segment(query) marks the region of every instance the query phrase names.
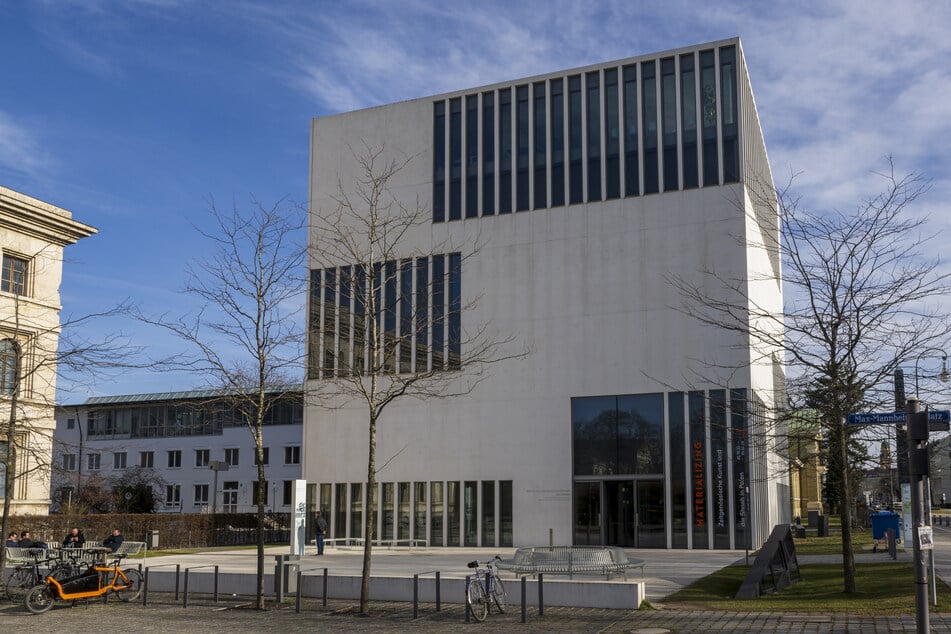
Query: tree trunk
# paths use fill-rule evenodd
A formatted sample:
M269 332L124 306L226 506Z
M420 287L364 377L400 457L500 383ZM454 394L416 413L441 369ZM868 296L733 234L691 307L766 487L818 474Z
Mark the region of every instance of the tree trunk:
M5 430L5 438L7 445L7 453L5 469L5 487L3 492L4 498L0 532L4 540L7 538L12 497L15 491L15 485L18 461L17 449L15 445L16 415L18 400L19 380L16 381L10 400L10 411ZM0 555L0 571L4 571L5 563L5 547Z
M371 412L369 429L368 462L365 523L365 538L360 601L360 614L366 615L369 611L369 590L372 550L375 524L372 511L375 507L375 491L376 487L375 466L376 440L376 416Z
M266 488L263 458L263 437L261 432L263 421L259 419L257 429L255 450L257 457L257 481L254 485L257 489L257 559L256 582L257 593L256 600L256 609L265 610L265 578L264 574L265 518L265 506L264 501L266 492Z
M851 511L852 503L849 483L848 454L848 434L844 419L840 418L837 450L841 465L840 490L840 517L841 525L844 589L845 593L856 593L855 572L855 565L852 547L852 515Z

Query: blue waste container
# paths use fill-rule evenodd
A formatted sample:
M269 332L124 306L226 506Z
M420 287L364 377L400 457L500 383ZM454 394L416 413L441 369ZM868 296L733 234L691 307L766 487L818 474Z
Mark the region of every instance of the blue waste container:
M891 528L895 530L896 537L900 537L900 515L890 511L881 511L871 515L871 521L873 537L876 541L882 539L886 536L887 529Z

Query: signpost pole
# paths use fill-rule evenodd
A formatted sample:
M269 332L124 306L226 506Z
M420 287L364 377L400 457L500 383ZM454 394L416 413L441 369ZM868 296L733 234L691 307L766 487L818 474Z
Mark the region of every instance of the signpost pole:
M927 415L919 415L919 400L910 398L907 401L907 423L909 450L909 473L911 480L913 552L915 579L916 632L923 634L930 633L927 571L925 553L921 547L920 530L923 524L924 508L923 476L927 473L927 450L928 428Z

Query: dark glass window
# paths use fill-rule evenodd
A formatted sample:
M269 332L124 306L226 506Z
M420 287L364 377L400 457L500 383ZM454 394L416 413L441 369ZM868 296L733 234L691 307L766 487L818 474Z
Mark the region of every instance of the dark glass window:
M466 184L465 205L465 218L471 218L478 217L478 117L478 95L468 95L466 99L466 130L465 134L466 142L466 171L465 180Z
M399 308L400 319L399 342L399 372L410 372L412 360L413 328L413 261L405 258L400 265L400 285Z
M663 446L664 399L662 394L641 394L617 397L617 420L618 472L637 474L664 474Z
M551 88L551 102L550 106L551 120L550 133L551 141L551 207L563 206L565 200L564 193L565 189L564 170L564 106L563 79L553 79L550 84Z
M27 259L16 257L5 253L2 258L2 275L0 275L0 290L17 295L24 295L27 290L27 276L29 264Z
M583 184L583 156L582 105L581 76L573 76L568 78L569 100L568 104L569 128L569 200L570 204L582 203L584 199Z
M715 57L713 51L702 51L700 55L700 91L702 125L701 129L702 141L703 173L703 186L710 186L719 184L719 170L717 146L717 106Z
M482 186L482 215L494 215L495 211L495 119L494 96L493 92L485 92L483 96L483 111L482 156L483 165Z
M462 148L462 107L461 98L450 99L450 154L449 183L449 220L457 220L461 218Z
M353 366L355 373L360 374L364 372L365 363L367 322L365 317L367 300L366 291L366 268L362 265L356 265L354 269L354 277L352 282L354 302L354 332L353 336L354 342L354 349Z
M574 475L611 475L617 473L617 400L615 396L605 397L573 398L571 402L574 452Z
M447 546L460 546L460 486L458 482L447 482L446 493L447 519Z
M533 99L534 109L533 113L534 135L534 208L539 209L547 207L547 140L546 129L547 125L546 106L546 87L544 82L538 82L533 85Z
M323 337L324 341L323 350L323 378L329 378L333 376L335 361L334 357L336 325L336 296L335 292L336 284L336 269L325 269L324 274L324 283L323 294L324 314Z
M416 263L416 353L415 372L419 373L428 371L428 347L429 325L428 303L429 295L429 258L419 258Z
M656 79L656 65L654 61L641 63L642 91L643 137L644 169L644 194L656 193L659 191L659 178L657 137L658 133Z
M445 131L445 102L434 102L433 147L433 222L441 222L445 221L445 142L446 138Z
M350 334L350 298L351 269L348 265L339 269L339 312L337 372L341 376L349 372L351 367Z
M336 514L334 520L334 537L342 537L346 536L346 523L348 506L347 499L347 485L344 483L339 483L335 485L336 495ZM287 504L291 504L291 496L288 492L285 496L285 500ZM292 481L286 481L285 486L286 490L288 484L292 484Z
M446 310L445 292L444 288L445 278L445 255L436 255L431 258L433 263L432 278L433 282L432 295L432 327L433 331L432 338L433 358L431 367L435 369L444 369L444 338Z
M386 261L384 269L384 310L383 314L384 336L384 360L386 372L392 372L396 370L395 358L397 339L396 327L397 313L397 263L393 261Z
M507 88L499 90L499 149L500 153L499 164L499 198L498 205L500 214L512 212L512 151L513 147L512 130L512 118L511 89Z
M441 482L431 482L431 498L430 519L431 521L429 542L431 546L444 546L444 484Z
M708 529L709 513L707 482L708 482L707 444L705 429L705 403L704 392L700 391L689 392L690 468L692 511L693 549L705 549L709 547Z
M600 114L600 85L598 72L586 73L587 115L588 182L588 201L601 201L601 137Z
M516 87L517 112L516 129L517 139L516 172L516 211L524 211L529 209L529 108L528 85Z
M638 114L636 65L624 66L623 72L624 90L624 117L625 177L625 196L635 196L640 194L639 181L638 150Z
M673 58L661 59L662 113L663 156L664 174L664 191L678 190L677 129L676 85L675 62Z
M736 50L734 46L720 48L721 92L723 134L723 157L724 183L739 182L738 108L737 103L736 76Z
M384 540L393 540L394 513L395 502L394 497L394 483L390 482L383 482L381 489L381 513L382 525L380 531L380 538Z
M697 187L699 175L697 137L697 98L694 53L680 56L681 99L682 155L683 185L685 189Z
M728 477L729 452L727 445L726 391L721 389L709 391L710 408L711 490L709 496L712 502L712 515L710 519L714 532L714 549L729 549L731 545L729 500L730 488Z
M478 512L478 481L465 481L463 489L463 546L470 547L475 547L479 544L477 538L478 534L479 517Z
M683 392L673 392L668 394L668 404L671 484L672 500L672 548L687 548L688 543L687 502L686 456L684 447L685 433L684 396Z
M363 527L363 510L362 483L351 483L350 487L350 532L349 537L354 538L358 538L362 537Z
M480 547L494 547L497 545L495 531L496 520L495 513L495 481L482 481L482 502L481 506L482 528L482 535Z
M513 547L513 542L514 523L513 514L513 481L499 481L499 517L500 547Z
M605 69L604 74L604 88L605 102L604 106L605 130L605 148L606 198L611 199L620 197L620 139L619 116L618 87L618 69Z
M410 482L400 482L397 486L398 503L397 528L397 540L405 540L409 539L410 519Z
M458 252L449 256L449 275L448 286L449 296L448 351L449 355L448 364L449 369L458 369L461 364L461 269L461 256Z
M412 537L413 539L426 540L428 535L426 518L427 512L427 486L426 482L414 482L414 519Z

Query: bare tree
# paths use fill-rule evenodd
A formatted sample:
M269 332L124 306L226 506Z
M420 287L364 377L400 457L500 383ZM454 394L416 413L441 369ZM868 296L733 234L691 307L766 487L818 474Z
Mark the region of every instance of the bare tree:
M257 552L256 607L264 610L264 534L267 491L264 454L264 424L273 405L285 399L288 391L300 389L303 332L298 322L304 284L302 269L305 250L297 241L303 234L303 215L299 207L282 200L267 208L253 198L250 211L243 211L235 204L230 211L221 210L212 203L213 230L196 229L212 246L206 257L197 259L186 271L188 278L185 293L198 299L202 306L197 313L177 318L151 317L138 313L139 319L167 330L190 347L191 351L180 359L179 367L203 377L222 392L221 400L233 410L246 425L254 441L257 470ZM291 379L297 383L294 387L287 387Z
M364 544L360 612L368 612L374 524L372 509L376 506L378 426L387 407L402 399L430 400L470 394L485 376L480 372L486 364L522 357L526 352L505 349L513 339L491 331L486 325L475 325L468 331L462 328L461 316L476 306L480 297L443 301L445 292L461 274L462 263L478 253L478 240L469 243L466 253L456 252L451 243L421 239L420 233L432 220L428 209L417 199L406 201L396 194L395 179L414 159L365 145L358 152L351 149L357 174L352 182L338 182L337 191L327 209L319 209L312 217L314 237L312 258L333 280L312 278L311 324L319 326L310 332L309 378L323 378L318 391L327 392L321 403L358 402L365 408L368 431L366 486L368 510L364 524ZM314 300L315 286L334 289L339 275L340 288L348 289L345 303L325 293L322 305ZM336 329L337 310L341 326Z
M102 312L51 323L37 319L25 300L17 293L10 299L12 311L0 321L4 349L2 353L2 372L3 402L6 409L0 437L0 448L5 451L3 469L4 477L2 518L0 522L0 533L7 534L13 501L27 492L29 481L35 480L48 491L52 454L54 424L55 388L58 377L81 375L89 382L120 368L138 367L135 360L141 349L131 345L123 334L107 334L94 341L83 333L97 322L125 314L130 306L125 303ZM43 260L37 255L30 261L37 263ZM0 553L0 568L3 564L3 554Z
M793 180L774 197L771 185L749 191L758 214L749 221L760 226L756 245L745 241L741 246L764 250L782 260L785 305L782 312L760 302L750 287L767 280L737 281L710 271L702 272L700 283L673 279L686 300L686 309L703 323L741 333L752 341L754 350L784 352L788 372L786 414L792 416L804 409L814 410L823 429L829 456L830 477L839 483L844 592L856 592L852 536L852 463L849 451L850 443L859 431L846 425L846 416L887 404L893 371L922 350L946 342L949 334L948 318L939 301L949 291L949 276L928 246L935 236L929 232L926 216L916 214L911 207L928 189L928 183L916 174L897 176L889 159L889 170L880 175L885 187L849 212L808 210L790 188ZM780 232L763 226L762 218L779 218ZM765 361L762 357L751 359L754 364Z

